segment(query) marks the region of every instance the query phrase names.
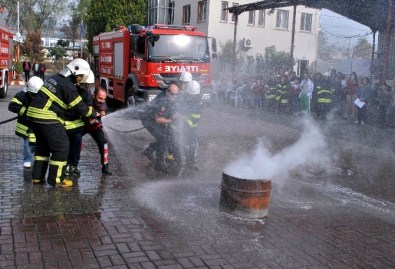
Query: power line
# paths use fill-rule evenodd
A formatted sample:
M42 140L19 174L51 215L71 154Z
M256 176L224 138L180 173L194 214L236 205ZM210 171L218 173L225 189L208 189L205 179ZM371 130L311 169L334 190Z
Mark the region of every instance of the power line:
M361 38L369 35L373 33L372 31L364 34L360 34L349 36L341 35L337 35L332 33L327 30L320 24L320 29L321 29L325 32L332 36L340 38L348 39L355 38Z

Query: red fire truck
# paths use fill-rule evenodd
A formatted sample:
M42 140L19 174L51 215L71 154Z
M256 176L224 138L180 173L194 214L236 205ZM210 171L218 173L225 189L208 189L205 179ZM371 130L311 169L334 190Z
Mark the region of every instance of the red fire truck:
M139 102L152 100L160 90L172 81L176 81L183 70L188 71L193 75L193 79L199 82L202 87L202 100L209 100L211 92L210 59L210 52L209 39L203 32L197 31L195 26L156 25L144 27L139 25L132 25L127 27L121 27L113 31L102 33L93 38L94 58L94 67L96 78L96 86L100 86L106 89L109 97L120 101L128 105L134 105ZM211 43L212 52L216 53L216 43L214 38Z
M8 90L8 85L12 78L12 74L11 70L13 41L13 34L10 29L0 24L0 98L5 98L7 94Z

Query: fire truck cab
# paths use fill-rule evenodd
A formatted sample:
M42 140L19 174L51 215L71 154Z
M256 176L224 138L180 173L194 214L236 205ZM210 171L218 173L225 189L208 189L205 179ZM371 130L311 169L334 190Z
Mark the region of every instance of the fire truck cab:
M209 101L211 93L210 52L208 37L202 32L197 31L195 27L191 26L157 25L144 27L139 25L132 25L127 27L121 27L110 32L101 33L93 38L94 58L94 69L96 77L96 86L100 86L106 89L109 97L120 101L128 105L135 105L139 102L152 100L160 90L166 87L169 83L177 81L181 71L188 71L193 75L193 79L199 82L202 87L202 97L203 101ZM216 51L216 44L214 38L211 47L214 54Z

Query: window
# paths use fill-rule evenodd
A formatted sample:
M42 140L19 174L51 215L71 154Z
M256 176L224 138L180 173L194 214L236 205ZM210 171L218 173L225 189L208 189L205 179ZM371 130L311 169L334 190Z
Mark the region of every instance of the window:
M185 5L187 6L183 6L183 24L190 24L191 22L191 6L189 5Z
M251 11L249 11L248 24L249 25L255 25L255 11L253 10Z
M205 0L206 1L202 1L198 2L198 22L202 22L206 21L207 11L207 1Z
M232 17L231 22L233 22L234 23L236 19L236 15L235 17L234 13L232 13ZM239 4L237 3L233 3L233 6L239 6Z
M304 13L302 13L301 16L301 23L300 30L304 31L311 32L312 16L312 14Z
M276 26L277 28L288 29L288 25L289 11L283 10L278 9L277 11L277 15Z
M264 27L265 25L265 10L259 10L258 17L258 26Z
M228 6L228 2L226 1L222 1L221 8L221 21L226 22L227 22L228 18L228 9L227 11Z
M168 13L169 11L168 18L168 24L170 25L174 24L174 11L175 5L174 1L173 1L169 3L169 8Z

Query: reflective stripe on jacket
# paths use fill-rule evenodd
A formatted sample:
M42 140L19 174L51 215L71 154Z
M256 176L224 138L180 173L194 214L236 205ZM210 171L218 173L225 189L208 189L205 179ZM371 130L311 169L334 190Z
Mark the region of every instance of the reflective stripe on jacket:
M76 87L69 77L64 77L59 74L57 74L47 80L38 92L27 111L27 118L32 121L35 122L49 123L64 122L64 116L67 110L74 109L83 117L94 117L95 115L93 108L85 104L77 91Z

